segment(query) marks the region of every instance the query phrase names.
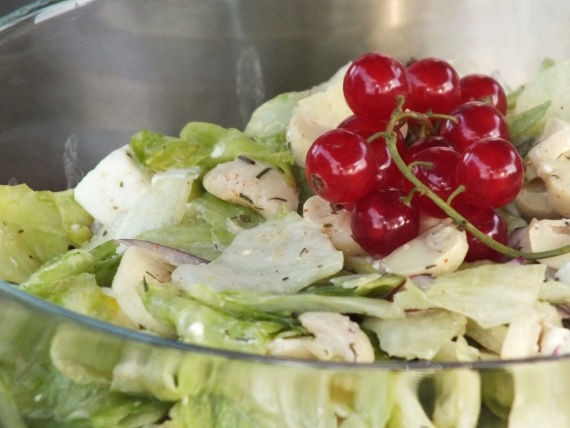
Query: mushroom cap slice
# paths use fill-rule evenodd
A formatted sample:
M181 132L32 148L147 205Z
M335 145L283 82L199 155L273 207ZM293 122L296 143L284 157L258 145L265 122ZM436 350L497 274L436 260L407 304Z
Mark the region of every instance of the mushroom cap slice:
M454 271L461 265L467 253L468 245L465 231L459 229L450 220L446 220L427 230L410 241L398 248L381 261L386 271L406 275L430 274L435 276Z

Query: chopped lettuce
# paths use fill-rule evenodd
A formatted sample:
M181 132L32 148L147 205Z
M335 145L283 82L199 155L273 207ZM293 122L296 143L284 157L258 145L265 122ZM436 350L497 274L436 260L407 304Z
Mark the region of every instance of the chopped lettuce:
M514 427L527 428L540 426L557 427L565 427L570 426L570 408L566 403L567 398L570 394L570 368L566 359L556 361L546 362L537 365L529 364L514 366L510 369L512 376L513 399L508 418L509 426Z
M245 128L244 133L249 136L256 138L269 138L284 133L291 118L295 107L299 101L310 94L310 90L304 90L306 91L282 93L264 103L255 110Z
M237 350L254 353L265 353L265 349L270 340L285 328L283 324L273 321L241 319L209 307L188 297L182 295L171 288L149 286L141 296L148 311L157 319L174 327L181 340L191 343L198 344L220 349ZM286 323L293 323L292 320Z
M364 315L386 319L403 318L403 311L388 301L382 299L354 296L334 296L313 294L309 293L284 295L266 295L245 291L231 290L219 292L207 286L195 284L184 289L191 297L210 306L231 314L244 317L253 317L257 319L267 319L269 313L287 316L305 312L332 312Z
M78 328L72 323L61 325L52 318L38 322L37 314L22 310L20 306L9 304L3 308L11 323L5 323L0 331L0 396L5 392L10 398L10 402L0 398L0 425L12 427L24 426L33 427L119 427L130 428L148 426L163 419L171 405L147 396L130 396L109 390L108 381L115 357L120 353L123 342L114 336L95 331L87 335L84 327ZM19 425L12 412L15 406L24 425Z
M230 244L238 233L258 225L264 221L263 217L250 208L226 202L207 193L192 199L188 204L181 223L143 232L139 235L139 239L144 239L181 250L208 260L212 260L220 255L222 251Z
M570 61L563 61L544 68L530 81L526 84L517 96L516 101L515 113L519 113L544 104L545 103L550 103L542 121L543 125L547 118L558 118L566 121L570 120Z
M545 124L544 118L550 106L550 100L520 113L507 115L506 118L510 133L510 140L517 148L523 157L527 153L535 139L540 136L544 128Z
M440 428L475 428L479 419L481 400L481 382L479 372L465 368L467 369L459 369L443 371L435 376L435 403L432 418L434 425Z
M429 428L436 428L427 414L420 399L419 391L422 380L428 378L428 374L420 372L418 373L402 371L394 375L393 387L394 401L394 406L386 428L416 427Z
M461 315L439 309L428 310L408 313L405 318L387 319L366 319L363 326L378 335L381 348L391 356L409 359L432 359L446 343L462 335L465 330L466 319Z
M24 184L12 186L0 185L0 279L15 283L20 283L24 281L44 263L54 257L64 253L73 247L79 247L92 236L89 229L92 219L86 211L74 201L72 189L62 192L34 191Z
M283 139L270 138L262 140L254 140L238 130L231 128L227 129L215 124L200 122L190 122L182 130L179 138L158 134L147 130L139 132L132 137L130 144L140 162L155 172L193 167L199 167L205 172L220 163L234 159L241 155L269 163L283 170L291 177L291 168L293 161Z
M101 272L102 267L116 248L116 244L111 242L92 251L75 249L53 259L38 270L25 282L20 287L28 292L58 305L82 314L106 321L115 324L131 328L135 327L121 310L115 299L104 291L97 282L97 272Z
M184 288L195 284L204 284L218 290L248 290L263 294L292 294L321 279L334 275L343 268L343 254L333 247L329 239L316 228L305 221L294 212L280 218L266 222L254 228L246 230L239 234L220 256L209 264L197 265L181 265L172 272L173 281Z
M438 307L462 314L475 321L484 328L494 327L509 322L519 315L531 310L538 297L541 285L545 278L545 265L486 264L441 276L435 279L425 294L431 303Z

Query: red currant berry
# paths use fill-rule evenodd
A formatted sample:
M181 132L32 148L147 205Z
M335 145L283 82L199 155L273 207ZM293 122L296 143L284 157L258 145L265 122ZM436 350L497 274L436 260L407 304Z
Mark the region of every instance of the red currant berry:
M385 138L381 136L372 140L369 144L375 156L377 165L376 184L377 188L390 187L401 187L404 181L404 177L400 170L394 161L387 145ZM396 148L401 157L406 152L405 143L403 137L399 131L396 131Z
M476 141L463 152L457 165L456 178L459 185L465 186L465 192L460 195L462 201L480 207L498 208L512 201L518 194L522 186L524 171L523 160L513 145L504 139L498 138L487 138Z
M386 144L385 136L378 136L369 143L371 148L375 155L377 166L376 183L378 187L401 187L404 177L393 160ZM374 134L386 131L387 121L382 120L378 121L353 115L343 121L338 127L344 129L351 131L368 139ZM396 147L401 156L406 152L404 139L400 131L396 129Z
M490 208L478 208L467 206L458 207L458 211L462 214L481 232L494 240L506 245L508 238L508 228L502 216L494 210ZM465 261L471 262L479 260L488 260L496 262L500 262L504 261L504 256L486 245L468 231L467 238L469 248L466 256Z
M330 202L343 204L353 202L368 192L374 184L377 169L374 153L364 138L351 132L341 129L335 129L325 133L316 139L309 149L306 160L305 170L307 181L315 193Z
M351 215L351 228L354 238L364 250L376 257L384 257L402 245L418 235L420 218L418 209L413 205L409 205L403 202L404 196L400 190L393 188L375 189L357 201L353 208Z
M461 103L465 103L471 101L479 101L486 102L492 105L504 115L507 113L507 99L505 91L498 81L489 75L481 74L473 74L464 76L460 79L461 99Z
M483 138L492 137L501 138L506 140L510 139L509 129L503 115L494 107L488 104L476 101L472 101L459 106L450 113L457 121L445 120L440 131L440 135L446 137L456 148L459 152L463 152L473 142Z
M410 162L422 162L412 166L412 171L417 178L441 198L446 201L456 187L456 168L459 157L459 153L454 149L446 147L433 147L422 150L411 157ZM413 199L417 201L418 206L431 216L444 219L447 215L428 197L420 194L416 194ZM411 183L407 181L406 191L410 191L412 187Z
M436 113L448 113L459 104L460 96L460 79L454 68L447 62L443 60L435 58L425 58L414 62L407 68L410 81L410 94L408 106L412 110L424 113L430 111Z
M379 121L368 118L355 115L351 115L338 125L338 128L344 129L352 132L361 136L366 139L367 139L374 134L385 130L387 122L384 120Z
M349 67L344 77L343 86L344 95L347 103L353 112L360 116L388 120L396 107L398 96L408 97L409 91L409 82L406 69L400 62L386 55L378 53L370 53L357 58Z
M418 140L408 147L405 153L405 158L407 163L409 163L411 158L417 153L423 150L434 147L445 147L454 149L453 145L445 138L441 136L436 135L432 135Z

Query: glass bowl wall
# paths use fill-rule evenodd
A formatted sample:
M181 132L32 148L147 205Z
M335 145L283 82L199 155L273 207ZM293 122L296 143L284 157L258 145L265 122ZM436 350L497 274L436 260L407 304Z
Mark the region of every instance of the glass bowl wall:
M542 60L570 58L570 3L562 1L522 2L514 0L433 0L337 1L269 0L79 0L34 2L0 19L0 184L28 182L34 189L62 189L74 184L110 150L126 143L131 135L141 129L174 134L189 120L211 121L240 128L258 104L277 93L309 87L323 80L355 56L371 50L387 52L405 61L414 57L437 56L449 59L462 73L478 71L496 74L508 87L515 88L539 70ZM0 426L142 426L159 421L167 426L218 427L260 426L265 427L381 427L399 411L399 426L454 426L460 418L464 426L506 426L505 418L510 416L510 426L543 426L542 415L549 414L553 422L547 426L570 427L570 362L566 358L462 365L391 362L362 366L278 360L203 349L128 331L78 316L24 294L7 283L0 284ZM445 391L453 391L448 408L463 416L445 414L433 397L445 397ZM169 425L163 414L176 402L171 416L186 425Z

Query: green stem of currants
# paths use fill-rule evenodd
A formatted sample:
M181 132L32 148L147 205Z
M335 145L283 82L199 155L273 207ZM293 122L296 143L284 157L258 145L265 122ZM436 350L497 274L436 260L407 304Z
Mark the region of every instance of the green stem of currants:
M416 188L419 193L428 197L452 219L456 225L467 231L477 238L490 248L504 255L512 258L521 257L528 260L533 260L547 258L564 254L570 252L570 245L563 246L555 249L537 252L526 252L515 249L501 243L489 237L478 229L447 202L442 199L434 192L414 175L410 166L406 164L400 155L396 147L397 136L394 130L397 124L402 121L408 119L413 119L420 122L430 122L434 118L448 118L448 115L426 114L410 111L404 111L402 108L404 99L402 97L399 101L398 106L394 111L384 133L385 138L388 149L394 161L402 173Z

